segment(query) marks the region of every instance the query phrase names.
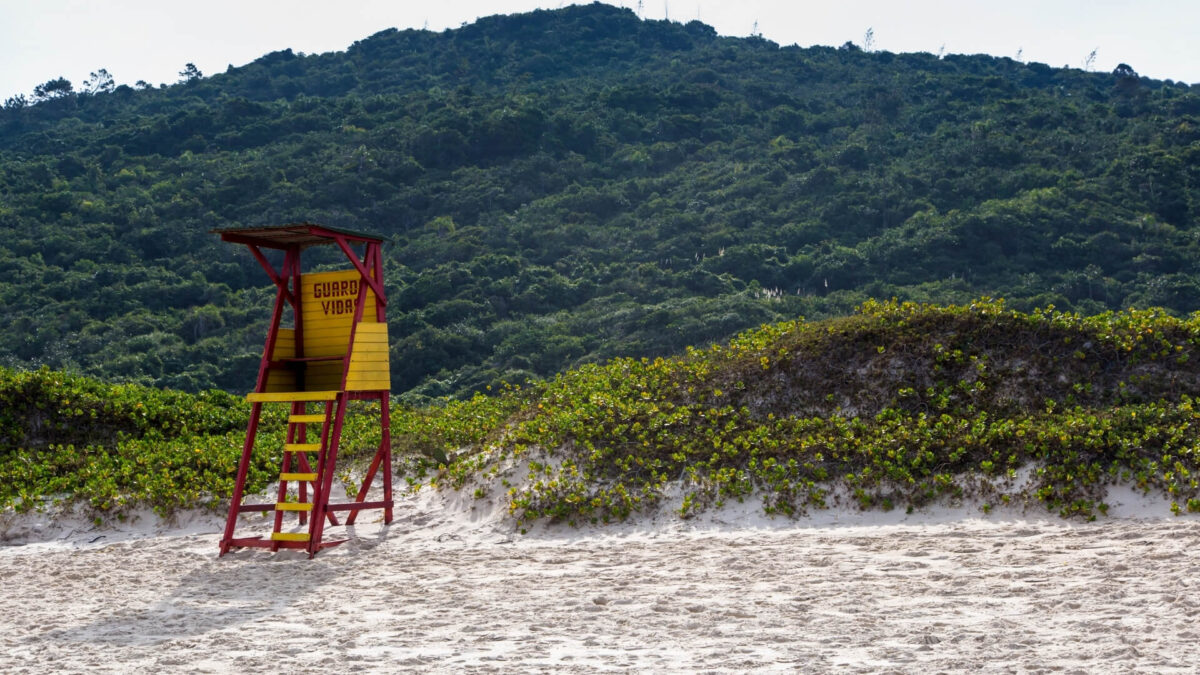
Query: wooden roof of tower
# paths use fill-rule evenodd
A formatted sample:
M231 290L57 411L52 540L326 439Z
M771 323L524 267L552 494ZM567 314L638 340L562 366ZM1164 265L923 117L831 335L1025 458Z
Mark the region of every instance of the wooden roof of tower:
M383 239L367 234L309 223L294 223L290 224L244 228L223 228L211 230L211 233L220 235L222 240L274 249L303 248L319 245L330 245L335 243L336 235L351 241L382 243Z

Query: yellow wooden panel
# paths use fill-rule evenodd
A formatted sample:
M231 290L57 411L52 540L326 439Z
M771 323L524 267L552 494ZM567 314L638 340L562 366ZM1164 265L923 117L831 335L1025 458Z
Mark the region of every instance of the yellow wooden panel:
M354 341L369 342L375 344L388 341L388 324L384 323L359 323L359 329L354 331Z
M265 387L266 391L271 392L285 392L294 391L298 388L295 373L287 369L272 368L268 370L267 381Z
M387 342L387 325L380 323L361 323L355 333L355 340L366 342Z
M361 324L357 327L349 368L347 370L346 391L378 391L390 389L390 373L389 350L387 340L387 326L384 322L369 325Z
M302 481L311 482L317 479L317 473L305 473L285 472L280 474L280 481Z
M381 369L371 368L359 372L352 370L347 374L346 385L346 391L367 391L390 390L390 378L387 368Z
M323 423L325 419L325 414L295 414L289 416L288 423Z
M353 317L355 301L357 297L357 290L352 294L334 298L313 299L305 297L302 302L302 311L305 315L305 332L312 328L348 324ZM373 291L367 290L367 304L364 310L364 322L374 322L376 310ZM353 286L357 289L358 277L356 272L352 271L348 273L354 276ZM305 289L310 290L309 286L305 283Z
M356 392L386 391L390 391L390 381L384 380L348 380L346 390Z
M306 357L342 357L346 354L348 347L348 335L328 337L315 337L310 340L306 339L305 343Z
M352 371L348 373L346 383L346 391L371 391L390 390L390 378L387 370L371 369L364 372L358 372Z
M385 338L381 340L374 336L371 336L365 339L356 339L354 345L354 352L358 353L376 351L381 351L385 352L390 348Z
M305 331L305 337L306 345L309 340L330 340L338 338L343 338L348 340L349 330L349 322L346 322L346 326L326 325L315 326Z
M272 360L279 360L295 357L295 338L293 329L280 329L277 336L272 355Z
M349 343L347 336L337 336L326 338L315 338L310 341L306 340L306 358L345 357Z
M379 340L371 336L370 338L362 340L355 340L353 351L359 354L373 352L387 352L389 349L389 345L386 340Z
M295 374L291 370L277 368L273 368L268 371L265 390L269 392L276 392L293 391L297 389ZM277 335L271 359L276 361L294 357L295 353L294 329L280 329Z
M277 541L309 541L310 537L309 533L289 533L277 532L271 534L271 539Z
M370 342L361 342L354 340L354 353L350 355L350 360L370 358L379 357L388 358L388 344L385 342L381 345Z
M285 392L252 392L247 395L248 402L282 402L305 401L327 401L334 400L339 392L334 390L318 391L314 390L299 392L295 391Z
M304 380L307 385L306 389L321 389L315 385L319 382L342 382L342 362L337 362L338 368L311 368L306 372Z
M280 502L275 504L275 510L280 511L310 511L314 508L312 503Z
M318 335L324 333L335 333L344 330L349 326L352 315L336 316L330 320L320 316L314 318L312 322L306 323L305 328L306 334Z
M308 346L316 353L310 353L310 358L319 358L330 361L343 358L347 351L347 345L344 343L329 343L323 346L321 343L315 343Z
M390 366L386 324L375 324L370 326L360 325L355 334L355 341L346 378L346 391L377 391L390 389Z
M309 363L305 373L305 388L312 389L336 390L341 388L343 372L343 365L341 361L331 362L313 362Z
M321 339L310 342L306 342L306 354L308 358L321 357L344 357L347 351L348 341L340 339Z
M358 361L377 359L382 358L387 359L389 350L387 344L375 344L369 343L363 344L356 341L354 350L351 357L351 361L360 360Z
M318 452L320 449L320 443L284 443L284 450L288 452Z
M387 348L388 343L386 334L380 335L370 332L363 333L361 330L355 335L355 340L354 344L356 349L360 348L371 349Z
M349 341L350 328L355 312L355 305L362 280L356 269L303 275L301 285L301 310L304 332L304 354L309 357L345 354ZM363 312L364 321L373 321L376 309L374 293L367 289Z
M347 372L347 381L368 379L375 380L386 380L390 379L389 370L389 364L386 360L376 362L355 362Z
M320 311L321 315L329 317L348 314L353 314L353 302L357 297L361 278L356 269L341 270L306 274L302 276L301 299L304 305L313 307ZM351 303L350 311L339 311L329 303L350 299ZM374 295L368 286L366 309L374 309Z

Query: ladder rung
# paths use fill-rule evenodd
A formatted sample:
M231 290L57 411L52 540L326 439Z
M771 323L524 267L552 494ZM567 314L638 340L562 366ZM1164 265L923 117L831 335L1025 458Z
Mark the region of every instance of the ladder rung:
M307 502L302 503L296 502L280 502L275 504L275 510L280 511L312 511L313 507L313 503Z
M271 539L275 541L309 541L310 537L309 533L292 533L276 532L271 534Z
M331 401L336 399L340 391L304 391L302 392L252 392L247 395L247 400L252 403L259 402L293 402L316 401Z
M289 416L288 422L292 424L305 423L323 423L325 419L325 414L294 414Z
M304 481L311 482L317 480L317 473L301 473L285 472L280 474L280 481Z
M284 450L288 452L318 452L320 449L320 443L284 443Z
M249 547L281 549L305 549L309 546L307 541L276 541L272 542L270 539L254 538L237 538L230 541L232 547ZM322 547L328 546L329 544L322 543Z

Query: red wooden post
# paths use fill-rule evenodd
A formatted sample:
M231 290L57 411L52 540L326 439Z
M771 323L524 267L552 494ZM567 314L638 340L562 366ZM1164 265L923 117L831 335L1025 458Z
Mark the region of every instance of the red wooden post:
M326 451L319 460L317 473L321 480L314 495L314 516L310 525L309 556L314 556L320 549L324 523L325 510L329 501L341 430L347 403L346 393L340 392L335 403L334 424Z
M384 490L383 498L385 503L385 524L391 524L393 517L393 497L391 453L389 392L383 392L380 398L382 422L381 446L380 450L384 455L384 472L383 476Z
M250 418L235 480L235 486L231 499L231 503L226 525L220 547L220 555L227 553L231 544L242 498L251 455L256 436L261 410L261 403L253 403Z

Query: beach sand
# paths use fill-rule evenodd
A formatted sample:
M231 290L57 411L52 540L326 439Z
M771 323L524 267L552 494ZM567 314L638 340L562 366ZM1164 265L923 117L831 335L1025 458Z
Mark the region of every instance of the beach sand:
M669 512L608 528L539 527L524 536L485 502L427 492L400 500L392 526L369 522L356 527L351 541L310 559L297 552L239 551L217 558L221 518L191 513L167 525L148 515L114 529L98 529L82 520L10 515L0 524L7 545L0 547L0 652L7 673L90 672L616 672L1195 672L1200 615L1196 578L1200 520L1174 516L1130 492L1111 517L1092 523L1068 522L1046 513L986 515L967 507L906 515L825 511L801 520L765 519L752 503L684 522ZM269 532L267 520L256 520L238 533ZM379 512L363 512L364 521L379 521Z

